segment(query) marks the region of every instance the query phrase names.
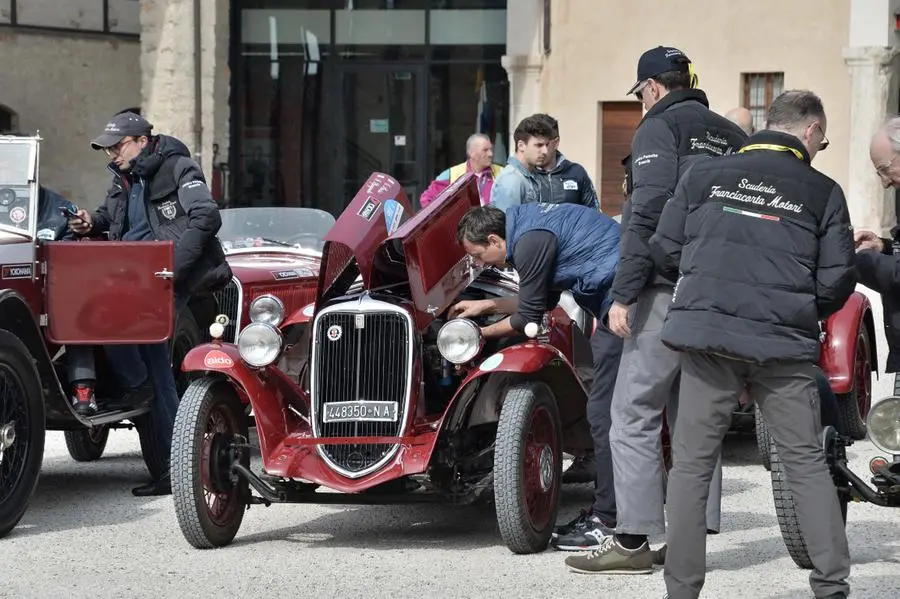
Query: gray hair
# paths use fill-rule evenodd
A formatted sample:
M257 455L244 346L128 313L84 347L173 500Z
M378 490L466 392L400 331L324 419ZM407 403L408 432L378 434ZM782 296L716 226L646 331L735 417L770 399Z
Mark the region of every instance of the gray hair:
M891 145L892 151L897 154L900 154L900 116L893 116L886 121L882 126L881 129L885 134L889 140Z
M790 90L784 92L773 100L767 114L766 128L790 131L809 124L812 120L825 121L825 112L821 99L813 92L806 90Z
M481 139L491 144L490 138L485 134L481 133L476 133L471 135L467 138L466 145L466 154L468 155L471 151L473 147L476 140Z

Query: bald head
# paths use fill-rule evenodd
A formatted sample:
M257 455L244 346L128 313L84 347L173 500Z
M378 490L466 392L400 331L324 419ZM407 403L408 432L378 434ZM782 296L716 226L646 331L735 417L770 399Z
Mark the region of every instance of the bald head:
M467 157L474 171L478 172L491 166L493 157L493 145L488 136L480 133L471 135L467 140L466 145L466 151Z
M736 124L749 135L754 134L753 118L751 113L747 108L741 107L737 107L728 111L724 116L729 120Z
M883 186L887 188L891 187L900 188L900 117L893 117L884 123L874 136L870 144L870 157Z

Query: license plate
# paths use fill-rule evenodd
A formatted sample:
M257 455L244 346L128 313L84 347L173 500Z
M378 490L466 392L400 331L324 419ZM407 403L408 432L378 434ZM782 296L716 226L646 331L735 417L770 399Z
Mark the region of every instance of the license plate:
M350 422L369 421L392 422L398 420L398 402L382 401L350 401L343 402L326 403L323 422Z

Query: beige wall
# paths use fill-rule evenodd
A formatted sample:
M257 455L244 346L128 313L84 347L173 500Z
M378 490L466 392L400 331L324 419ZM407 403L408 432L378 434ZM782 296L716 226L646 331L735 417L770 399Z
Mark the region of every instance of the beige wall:
M19 132L31 134L38 130L44 139L41 149L41 182L61 193L80 206L91 209L102 201L109 183L105 154L90 150L89 140L101 132L110 115L121 110L140 105L140 73L138 69L139 43L97 36L33 33L4 33L0 38L0 53L6 66L0 70L0 103L17 113Z
M643 51L657 45L672 45L684 51L696 65L701 87L708 93L712 109L721 113L741 103L741 72L785 72L785 88L809 88L821 96L829 118L828 135L832 145L816 159L815 166L843 185L847 184L850 92L851 80L841 52L848 39L850 0L756 0L752 2L725 2L721 0L628 0L563 0L552 3L552 53L545 59L540 78L542 109L559 118L561 130L561 147L568 157L583 164L592 177L596 177L598 142L598 102L628 100L624 94L635 81L637 60Z

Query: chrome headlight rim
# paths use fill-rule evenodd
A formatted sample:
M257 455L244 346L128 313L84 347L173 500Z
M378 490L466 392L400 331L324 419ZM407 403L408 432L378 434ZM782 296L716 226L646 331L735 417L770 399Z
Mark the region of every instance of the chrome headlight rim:
M251 323L262 323L271 325L277 328L284 321L285 315L285 307L283 302L275 294L263 294L253 300L250 304L248 313ZM254 309L257 303L273 301L275 305L275 311L268 310L263 314L273 314L275 317L268 319L261 319L259 314L256 314Z
M276 362L282 353L283 347L283 335L280 330L276 327L267 323L259 322L254 322L243 328L238 336L237 343L240 357L244 362L253 367L262 368L270 365ZM247 339L246 335L256 333L257 331L270 337L267 341L271 344L271 349L265 354L263 358L255 358L249 353L252 348L248 348L242 341Z
M893 430L891 431L895 438L900 438L900 396L892 396L883 399L870 408L866 420L867 436L876 448L883 452L893 455L900 455L900 442L895 443L892 447L888 445L884 437L877 434L881 429L874 420L880 418L887 412L886 420L893 424ZM889 416L892 409L894 412L894 417Z
M442 357L454 364L464 364L470 362L480 354L484 345L484 339L482 335L480 327L470 319L462 318L457 318L448 321L442 326L437 335L437 347ZM469 345L463 353L453 354L448 355L445 347L447 340L447 335L456 334L457 336L461 333L454 333L453 329L460 329L460 331L468 331L473 337L468 341Z

